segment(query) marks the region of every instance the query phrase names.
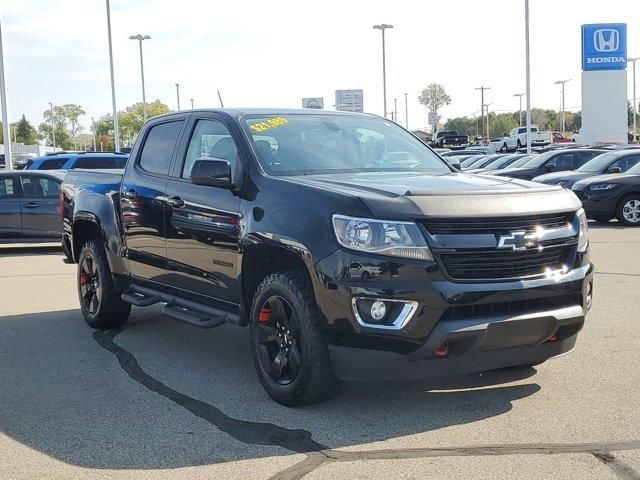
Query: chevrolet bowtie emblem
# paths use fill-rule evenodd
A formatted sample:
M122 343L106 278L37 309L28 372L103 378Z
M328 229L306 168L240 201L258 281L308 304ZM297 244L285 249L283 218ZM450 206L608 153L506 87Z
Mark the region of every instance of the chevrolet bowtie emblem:
M508 235L504 235L499 237L497 248L501 249L522 250L532 247L536 247L538 244L538 235L534 233L528 234L523 231L518 231L516 232L512 232Z

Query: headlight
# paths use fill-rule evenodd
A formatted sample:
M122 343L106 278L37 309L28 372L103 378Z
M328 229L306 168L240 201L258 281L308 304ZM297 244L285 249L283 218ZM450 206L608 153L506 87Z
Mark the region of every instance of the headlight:
M434 260L423 234L415 222L401 222L349 217L340 215L333 215L333 221L334 229L338 242L343 246L350 249L366 252L422 260Z
M589 187L589 190L596 191L608 190L612 189L616 187L616 184L594 184Z
M579 227L578 252L585 252L588 246L588 231L587 218L584 209L581 208L576 214L578 218L579 222Z

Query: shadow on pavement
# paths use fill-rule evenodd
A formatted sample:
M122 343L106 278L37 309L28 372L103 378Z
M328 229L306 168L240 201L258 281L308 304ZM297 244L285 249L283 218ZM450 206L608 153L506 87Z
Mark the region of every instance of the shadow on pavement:
M128 469L175 468L365 444L479 421L510 411L513 401L535 394L541 388L535 383L500 385L531 377L536 370L492 372L421 384L346 384L337 398L323 404L295 409L283 407L270 400L257 380L249 352L248 331L227 325L213 330L201 330L160 317L157 308L134 312L127 328L120 332L94 332L87 327L78 310L0 317L0 431L23 444L69 464L93 468Z

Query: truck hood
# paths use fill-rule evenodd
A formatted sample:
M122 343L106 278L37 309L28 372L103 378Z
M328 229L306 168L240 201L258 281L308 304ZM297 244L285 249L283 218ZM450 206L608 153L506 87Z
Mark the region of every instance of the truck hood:
M516 179L474 175L456 172L440 175L433 175L422 173L410 173L368 172L364 173L344 173L285 177L289 181L323 190L328 190L359 198L375 216L386 218L454 217L492 217L504 215L563 212L580 209L580 203L573 194L557 186L546 186Z

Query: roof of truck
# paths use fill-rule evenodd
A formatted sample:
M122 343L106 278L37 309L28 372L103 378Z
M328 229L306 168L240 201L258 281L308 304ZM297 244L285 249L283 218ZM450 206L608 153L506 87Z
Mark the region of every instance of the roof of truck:
M296 114L319 115L357 115L376 116L372 114L360 113L332 110L312 109L306 109L260 108L212 108L208 109L198 109L174 112L154 117L155 118L194 113L220 113L227 114L233 117L238 117L244 115L289 115Z

